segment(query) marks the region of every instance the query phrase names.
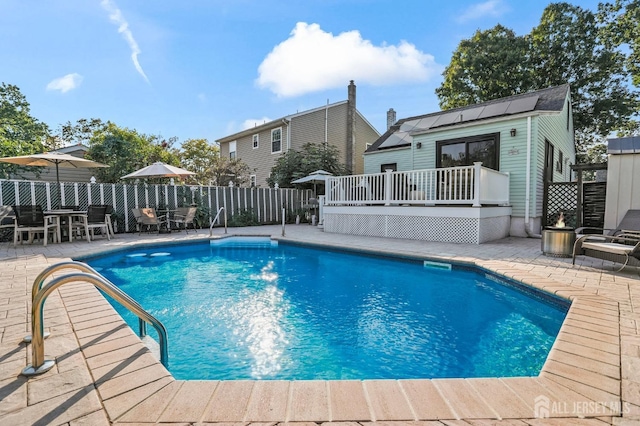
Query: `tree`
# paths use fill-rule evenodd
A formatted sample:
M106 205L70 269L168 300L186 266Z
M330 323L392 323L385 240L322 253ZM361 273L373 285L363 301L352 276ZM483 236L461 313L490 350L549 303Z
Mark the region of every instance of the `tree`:
M182 167L196 173L194 179L198 184L207 185L216 181L216 176L214 172L220 163L218 146L211 144L205 139L188 139L182 145L182 149L180 153L181 163Z
M331 173L335 176L349 174L346 166L339 161L340 153L336 146L328 144L320 144L308 143L303 145L300 151L290 150L285 153L277 159L276 164L272 167L270 176L267 180L269 186L274 187L276 183L282 188L286 188L293 187L292 181L305 176L317 170L324 170ZM312 183L304 186L313 187Z
M236 158L232 160L224 158L218 157L215 165L211 170L213 177L213 184L217 186L228 186L230 182L233 182L235 186L246 186L249 182L249 177L251 170L247 164Z
M549 4L544 11L539 25L524 37L518 37L500 25L483 32L479 31L469 40L463 40L454 53L451 63L444 71L445 81L436 91L443 108L457 107L566 83L571 85L577 151L580 159L585 161L588 148L603 142L610 133L636 128L637 124L633 117L640 109L639 93L628 86L629 71L624 66L625 56L608 42L594 13L566 3Z
M629 52L626 56L625 64L632 77L632 82L636 87L640 87L640 24L640 0L617 0L613 3L609 3L599 4L599 12L598 17L603 26L602 31L603 35L611 46L615 48L626 46Z
M172 140L166 141L157 136L148 136L126 128L121 128L114 124L109 122L104 130L94 135L89 142L88 158L109 165L110 167L97 169L97 178L103 182L119 182L123 176L157 161L161 161L174 165L179 165L179 158L175 150L171 149Z
M534 63L534 88L542 88L562 84L567 82L571 84L574 125L576 132L576 149L584 161L586 151L595 144L603 143L609 134L630 125L634 115L639 109L638 94L627 85L629 74L625 68L625 55L609 46L598 24L597 17L593 12L565 3L550 4L544 11L540 23L531 33L531 46Z
M470 39L461 41L458 47L454 52L450 64L445 68L443 84L435 90L440 100L440 107L446 109L469 105L496 98L504 97L528 91L532 86L531 68L528 50L529 46L528 40L524 37L516 36L513 31L497 24L494 28L484 31L477 30Z
M69 121L60 127L59 137L65 144L70 145L82 144L88 146L92 137L107 130L108 127L111 122L102 123L102 120L96 118L86 119L83 118L78 120L74 125Z
M44 152L50 143L48 126L30 115L30 106L25 97L17 86L4 83L0 84L0 157L25 155ZM7 178L11 175L28 169L23 167L6 163L0 163L0 176Z

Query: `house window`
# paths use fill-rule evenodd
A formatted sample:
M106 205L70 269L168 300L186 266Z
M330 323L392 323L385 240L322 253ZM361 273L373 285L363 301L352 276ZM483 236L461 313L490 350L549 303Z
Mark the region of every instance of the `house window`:
M397 163L390 163L386 164L382 164L380 167L381 174L387 171L388 170L397 171Z
M556 166L556 171L560 173L564 172L563 171L563 162L564 164L563 154L561 150L559 150L558 153L558 158Z
M256 188L256 175L250 175L250 187L254 188L255 186Z
M472 137L446 140L436 142L436 166L439 168L446 167L469 166L476 162L482 162L482 166L497 170L499 169L499 132L493 134L481 135Z
M229 157L232 161L233 160L236 158L236 145L237 145L236 141L233 141L229 143Z
M279 129L273 129L271 132L271 145L272 153L276 153L281 152L282 132L281 128L277 128Z
M259 134L254 134L252 137L253 149L257 149L259 146Z

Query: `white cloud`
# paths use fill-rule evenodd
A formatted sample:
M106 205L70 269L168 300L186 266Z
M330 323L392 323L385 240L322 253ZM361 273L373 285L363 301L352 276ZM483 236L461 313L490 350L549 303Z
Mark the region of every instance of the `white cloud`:
M267 117L262 117L264 118L256 119L249 119L245 120L242 124L242 129L244 130L259 126L265 123L272 121L272 119Z
M336 36L322 30L318 24L310 24L299 22L291 33L290 37L273 48L260 65L256 82L259 87L268 89L281 97L291 97L306 93L344 86L349 80L378 86L412 82L423 82L440 73L442 67L435 63L433 56L420 51L412 44L402 40L397 46L391 45L374 46L369 40L364 40L358 31L345 32Z
M472 5L466 9L463 13L456 18L456 21L462 23L477 19L483 18L488 16L491 17L499 17L507 10L506 6L502 2L502 0L489 0L485 2Z
M83 78L80 74L76 73L72 73L66 75L62 77L57 78L48 83L46 89L49 90L57 90L63 93L67 92L78 87L82 83Z
M102 0L101 5L109 14L109 20L118 26L118 31L124 38L131 50L131 58L138 73L149 83L148 79L138 60L138 56L141 52L139 47L130 29L128 23L123 16L121 11L113 1L109 0Z

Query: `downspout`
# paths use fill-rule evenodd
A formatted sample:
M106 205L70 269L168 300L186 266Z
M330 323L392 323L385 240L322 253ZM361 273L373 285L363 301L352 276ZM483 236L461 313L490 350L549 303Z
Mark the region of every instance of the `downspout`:
M531 160L532 138L531 115L527 119L527 140L526 163L526 172L525 195L525 215L524 219L525 231L528 237L533 238L541 238L541 235L533 233L530 228L530 194L531 190L530 186L531 174Z
M327 99L327 103L325 109L325 127L324 144L326 145L328 142L328 115L329 103L329 99Z
M286 119L282 119L283 124L286 126L287 132L286 144L287 150L288 152L291 148L290 143L290 135L291 131L290 127L291 121Z

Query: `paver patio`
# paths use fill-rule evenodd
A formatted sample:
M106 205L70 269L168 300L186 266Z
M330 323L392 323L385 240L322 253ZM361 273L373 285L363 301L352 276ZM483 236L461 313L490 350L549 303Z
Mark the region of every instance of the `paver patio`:
M28 379L18 374L31 359L30 347L21 342L30 331L31 286L36 275L49 265L77 256L143 243L200 239L209 236L203 230L196 234L174 233L166 235L118 235L115 239L47 245L25 245L14 248L12 244L0 242L0 425L50 425L224 424L328 423L380 425L555 424L640 424L640 274L636 267L617 272L611 263L583 257L572 267L571 260L541 256L539 239L510 238L476 246L329 234L309 225L287 226L285 240L470 262L568 298L574 302L541 374L536 378L329 381L175 381L90 283L71 283L54 292L45 303L45 329L53 334L45 342L45 358L57 360L54 369L42 375ZM279 226L230 229L233 234L269 235L281 239ZM546 412L551 418L534 418Z

